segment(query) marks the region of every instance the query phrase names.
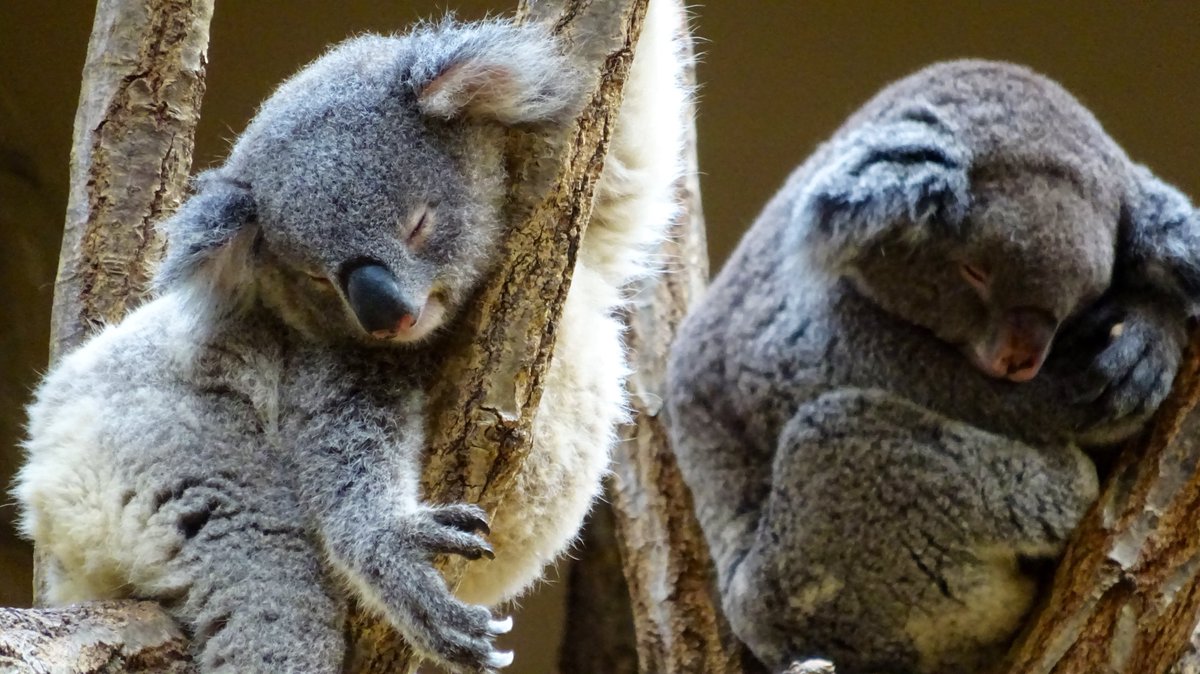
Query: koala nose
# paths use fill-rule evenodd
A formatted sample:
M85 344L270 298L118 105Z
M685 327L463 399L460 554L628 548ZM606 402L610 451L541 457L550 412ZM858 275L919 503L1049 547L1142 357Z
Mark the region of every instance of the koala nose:
M1057 330L1057 322L1045 312L1036 309L1021 308L1007 311L998 330L992 351L985 365L985 370L991 375L1017 382L1029 381L1038 374Z
M406 296L395 276L385 266L375 263L366 263L352 269L344 275L344 289L349 303L359 322L366 331L378 336L388 336L411 328L415 323L419 310L414 302Z

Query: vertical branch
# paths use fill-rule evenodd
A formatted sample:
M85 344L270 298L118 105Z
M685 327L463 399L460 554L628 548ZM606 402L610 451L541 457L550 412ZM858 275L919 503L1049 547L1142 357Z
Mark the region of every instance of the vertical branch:
M213 0L99 0L84 67L72 147L68 207L53 304L50 347L51 361L84 341L100 325L117 321L146 294L151 267L162 253L162 240L152 224L177 208L183 196L191 160L202 95ZM44 597L45 560L35 553L34 602Z
M1147 437L1126 447L1100 496L1074 534L1056 574L1050 596L1014 648L1001 671L1017 674L1088 674L1099 671L1115 674L1163 674L1176 665L1188 646L1200 613L1200 535L1196 535L1200 512L1200 419L1189 415L1200 398L1200 329L1195 329L1171 396L1159 411Z
M213 0L99 0L88 48L74 130L67 215L52 313L51 359L81 343L99 324L117 321L146 294L152 265L161 256L163 241L152 224L179 207L191 165L194 136L202 97Z
M629 345L634 355L634 373L629 382L636 422L627 428L614 458L613 502L626 577L633 605L641 671L666 673L707 672L715 674L739 672L741 653L722 618L715 592L714 571L707 547L693 512L691 498L669 444L666 428L659 414L663 407L667 354L687 310L703 291L708 273L703 219L700 199L693 109L685 112L689 130L685 150L685 176L679 181L678 192L682 209L672 227L660 256L666 261L665 273L644 283L638 290L629 319ZM686 25L680 27L687 45L689 83L694 83L694 58Z
M519 132L513 136L509 220L514 223L496 272L472 304L458 338L447 346L440 373L431 395L429 445L424 472L424 493L429 500L439 502L462 500L479 503L492 513L512 484L531 445L531 428L555 342L557 324L568 292L578 248L591 213L593 198L622 98L622 91L646 10L647 0L546 0L521 4L519 20L545 22L580 61L593 86L587 102L566 137L556 144ZM357 674L412 671L418 663L400 637L385 622L356 608L349 622L351 648L346 669ZM452 587L461 577L466 560L444 559L443 570Z

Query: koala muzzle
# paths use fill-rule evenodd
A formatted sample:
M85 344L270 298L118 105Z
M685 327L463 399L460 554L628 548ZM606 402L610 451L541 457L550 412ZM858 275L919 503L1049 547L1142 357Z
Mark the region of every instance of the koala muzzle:
M987 353L980 354L976 362L988 375L1016 382L1030 381L1039 373L1057 330L1057 322L1045 312L1028 308L1017 308L1006 312L998 325Z
M344 274L344 289L350 305L359 322L366 331L377 337L389 337L410 329L415 324L420 311L420 304L405 294L395 276L385 266L375 263L368 263L356 267Z

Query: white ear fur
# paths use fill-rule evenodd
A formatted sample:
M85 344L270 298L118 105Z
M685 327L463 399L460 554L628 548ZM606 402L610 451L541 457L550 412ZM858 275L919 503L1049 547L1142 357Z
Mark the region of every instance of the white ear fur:
M438 50L415 69L413 80L420 110L426 115L446 119L463 117L495 120L507 125L561 119L573 113L579 97L579 80L569 60L558 52L554 39L545 30L535 26L516 26L501 20L479 24L460 25L444 23L430 29L431 34L414 36Z
M167 236L167 253L155 276L154 284L159 293L182 287L198 299L204 297L204 303L222 303L226 300L236 301L241 289L248 285L253 244L257 234L253 196L247 186L209 172L196 178L197 192L185 202L176 214L163 223Z

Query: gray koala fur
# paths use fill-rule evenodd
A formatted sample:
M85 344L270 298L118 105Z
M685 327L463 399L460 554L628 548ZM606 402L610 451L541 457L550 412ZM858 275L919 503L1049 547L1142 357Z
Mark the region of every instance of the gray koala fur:
M1088 111L1060 86L1020 66L979 60L937 64L890 85L858 111L794 173L766 207L682 329L671 355L667 405L673 441L716 564L723 606L735 632L773 672L810 657L828 657L842 674L980 672L1000 656L1036 599L1039 578L1032 562L1053 561L1098 490L1096 460L1111 445L1138 432L1169 390L1200 291L1200 218L1184 196L1129 160ZM986 372L998 334L1042 334L1044 366ZM970 272L982 277L978 290L967 281Z
M195 193L166 224L169 250L156 278L160 295L61 360L47 375L29 409L28 459L15 484L24 532L49 556L48 602L132 596L158 599L192 634L200 672L340 672L347 591L391 622L421 654L457 671L489 671L512 662L492 641L511 627L484 607L522 592L571 541L600 485L616 423L625 415L623 349L615 311L628 278L648 272L648 254L669 222L683 99L672 35L679 24L669 4L655 2L641 40L576 273L534 431L534 446L511 497L490 524L473 504L423 504L419 492L427 373L437 370L438 338L492 266L503 235L506 126L518 125L552 134L575 115L583 79L544 29L503 21L423 24L402 37L357 37L336 47L279 87L240 136L224 165L198 176ZM472 564L456 599L430 562L438 552L491 559ZM639 141L647 123L660 133L653 144Z

